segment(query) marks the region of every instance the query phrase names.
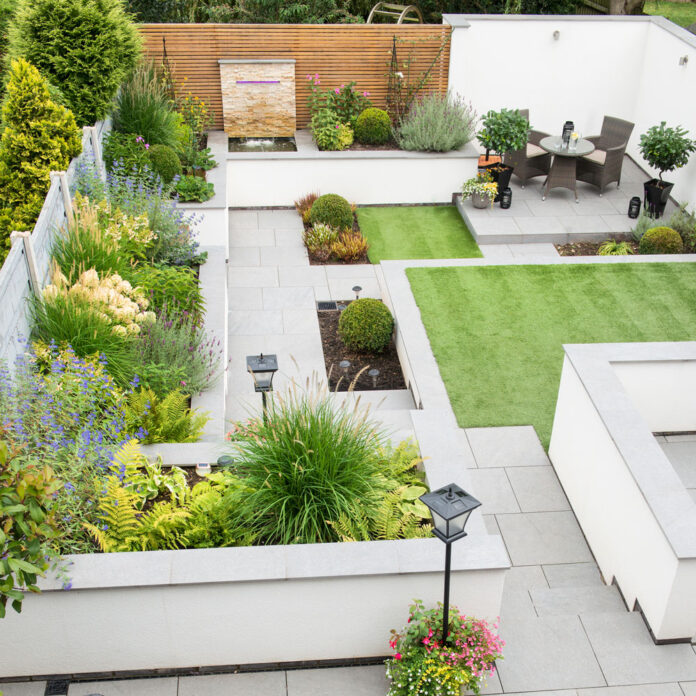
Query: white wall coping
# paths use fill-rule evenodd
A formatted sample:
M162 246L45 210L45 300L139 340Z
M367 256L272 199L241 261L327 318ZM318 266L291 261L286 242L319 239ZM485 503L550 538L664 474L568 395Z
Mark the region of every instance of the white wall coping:
M670 342L664 343L575 344L564 345L565 352L602 421L606 427L627 467L664 533L676 556L681 559L696 558L696 507L670 462L664 454L622 384L613 368L613 364L625 362L674 361L696 361L696 342Z

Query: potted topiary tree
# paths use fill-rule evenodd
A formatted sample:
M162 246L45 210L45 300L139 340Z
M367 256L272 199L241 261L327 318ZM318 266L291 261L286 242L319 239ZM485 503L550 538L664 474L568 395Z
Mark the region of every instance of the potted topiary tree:
M659 218L662 214L674 184L662 180L663 171L672 171L686 165L692 152L696 151L696 141L691 140L688 136L688 132L680 126L668 128L663 120L660 125L651 127L647 132L641 135L639 147L643 157L649 165L659 171L659 179L654 178L644 183L644 205L647 211L654 217Z
M486 150L485 162L479 166L485 168L491 173L498 186L498 193L495 198L496 202L500 200L502 192L509 184L513 167L501 163L502 155L508 152L524 148L527 142L530 128L529 122L517 109L513 110L503 108L499 111L489 110L482 120L482 127L477 136L479 142ZM491 150L499 156L489 163Z

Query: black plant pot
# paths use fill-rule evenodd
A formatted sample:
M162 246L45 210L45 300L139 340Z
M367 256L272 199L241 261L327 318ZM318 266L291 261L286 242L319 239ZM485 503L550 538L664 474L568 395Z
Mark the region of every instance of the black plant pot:
M652 179L644 183L644 209L648 212L655 218L660 218L664 212L669 196L674 184L657 179Z
M498 163L482 167L489 171L493 179L493 181L497 183L498 191L494 200L496 202L500 202L502 195L502 193L509 185L513 169L510 165L499 163Z

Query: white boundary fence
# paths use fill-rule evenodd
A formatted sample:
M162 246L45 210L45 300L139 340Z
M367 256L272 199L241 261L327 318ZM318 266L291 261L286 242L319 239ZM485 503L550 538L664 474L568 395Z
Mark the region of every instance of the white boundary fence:
M28 339L30 331L27 313L29 296L34 291L39 291L46 283L49 271L51 250L58 233L66 224L71 214L70 188L75 181L79 165L83 162L94 162L103 177L105 172L101 155L101 143L105 134L110 130L110 121L106 120L83 128L82 153L72 160L66 172L51 172L51 184L39 216L32 232L13 235L12 247L0 270L0 361L12 367L18 354L21 339Z

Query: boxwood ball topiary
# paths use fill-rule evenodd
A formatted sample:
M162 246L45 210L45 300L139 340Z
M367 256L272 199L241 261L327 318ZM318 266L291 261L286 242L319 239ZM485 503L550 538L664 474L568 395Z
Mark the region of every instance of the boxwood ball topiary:
M353 212L350 203L344 198L336 194L326 194L321 196L313 203L310 214L310 221L312 224L319 223L323 223L339 229L352 229L353 221Z
M182 168L180 160L175 151L167 145L156 144L149 147L148 154L151 166L154 172L160 176L165 183L170 183L175 176L179 176L182 172Z
M683 242L681 237L678 232L671 228L663 226L648 229L642 237L639 244L639 250L641 254L670 254L681 253L683 250Z
M372 353L380 353L388 346L391 339L394 326L394 322L390 311L381 301L370 298L363 298L352 302L342 313L339 320L338 329L339 336L348 349L359 352Z
M355 127L355 136L358 141L362 143L376 145L381 145L389 141L391 134L391 121L386 111L373 107L366 109L358 116Z

